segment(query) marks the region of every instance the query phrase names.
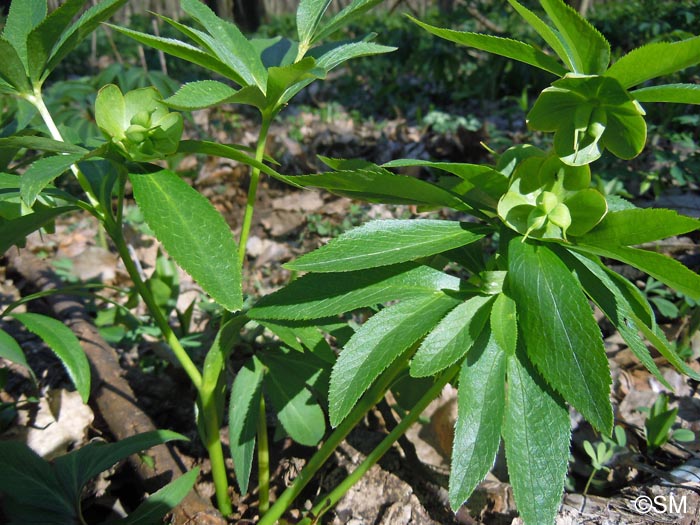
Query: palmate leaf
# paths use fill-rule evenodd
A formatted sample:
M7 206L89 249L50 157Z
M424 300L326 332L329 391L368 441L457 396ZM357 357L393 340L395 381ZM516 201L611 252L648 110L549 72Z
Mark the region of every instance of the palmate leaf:
M489 335L489 330L484 330L462 365L459 378L458 407L453 446L449 485L450 507L456 512L459 508L470 496L492 467L498 450L505 409L506 375L507 355Z
M414 263L405 263L397 265L353 272L314 274L310 274L295 280L280 290L261 299L248 313L251 318L264 319L318 319L394 300L431 296L442 290L458 291L460 287L460 280L441 271Z
M508 245L509 272L506 279L506 286L517 305L519 327L528 356L548 383L582 414L599 431L609 434L612 429L612 411L609 399L611 379L600 331L593 317L588 301L568 268L547 246L522 242L522 237L515 237Z
M516 40L484 34L458 31L439 28L426 24L413 18L409 17L414 22L431 33L442 38L459 44L520 61L539 68L561 77L567 73L566 69L552 57L533 46Z
M622 57L609 68L605 75L617 79L623 87L627 88L635 86L652 79L679 71L696 64L700 63L700 35L677 42L652 43L633 50Z
M574 68L574 72L591 75L605 73L610 60L610 45L603 35L575 10L560 0L539 0L542 6L558 30L558 37L565 48Z
M87 403L90 393L90 365L77 337L69 328L59 321L43 315L32 313L22 313L20 314L12 314L12 317L21 323L31 332L40 337L62 362L70 378L84 402Z
M493 302L493 297L485 296L476 296L467 300L448 313L424 339L412 360L410 367L411 375L415 377L424 377L434 375L463 358L474 347L488 320Z
M359 399L374 381L389 365L435 326L441 317L458 304L459 300L441 293L412 298L386 308L373 316L359 329L342 350L331 375L329 395L329 414L332 426L336 426L346 417Z
M211 297L226 309L234 311L242 307L241 277L236 244L231 231L224 219L209 201L185 182L175 172L163 170L154 173L129 175L133 188L135 200L142 211L146 222L178 265L196 280Z
M563 400L547 386L527 358L523 350L508 358L507 369L508 392L503 429L508 472L518 510L524 522L534 524L553 524L561 499L569 461L570 424L569 413Z
M700 105L700 85L692 84L667 84L665 85L648 87L635 90L630 92L631 96L640 102L652 102L693 104Z
M374 220L342 234L320 248L284 265L289 269L313 272L337 272L357 270L401 263L444 252L469 244L483 238L483 228L471 223L462 223L455 221L427 220Z
M231 456L233 460L237 483L242 494L247 494L255 446L258 419L260 415L260 398L262 394L262 382L264 374L264 367L258 358L254 356L240 369L234 380L231 391L229 410L229 435Z

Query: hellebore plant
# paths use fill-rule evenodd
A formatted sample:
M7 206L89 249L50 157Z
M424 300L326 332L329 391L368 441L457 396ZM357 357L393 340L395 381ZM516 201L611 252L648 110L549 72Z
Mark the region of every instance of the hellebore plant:
M159 16L184 36L180 41L114 27L140 42L205 68L220 79L188 83L165 101L151 88L122 94L116 86L105 86L97 97L96 120L109 141L93 149L64 142L41 98L41 84L65 52L124 2L101 2L78 31L69 23L80 2L67 2L42 22L41 0L15 0L0 46L6 60L0 63L0 87L37 107L52 138L36 133L0 138L2 148L30 147L52 153L32 164L23 175L2 174L0 243L3 251L63 213L81 208L99 219L162 334L196 389L198 430L210 456L219 510L230 515L229 479L219 435L226 406L226 363L243 326L253 322L277 335L279 345L257 350L233 378L228 406L230 447L238 489L248 493L254 456L257 450L260 525L276 524L345 437L390 389L397 399L411 399L399 424L336 489L316 501L301 523L314 524L406 431L448 382L458 383L458 409L449 489L450 505L456 512L488 472L503 439L517 507L526 524L552 523L560 503L569 459L570 405L601 432L610 435L613 425L608 362L589 300L605 314L643 365L668 387L647 348L649 342L677 369L698 380L700 376L678 356L655 320L651 306L635 285L606 267L601 258L612 258L635 267L693 299L700 299L700 277L675 260L636 246L698 229L699 221L662 209L640 209L620 198L608 199L591 187L591 164L606 151L627 160L641 153L647 139L642 103L665 102L700 104L698 86L679 84L646 86L646 82L700 62L700 37L639 47L610 66L610 46L603 36L561 0L539 0L549 22L513 0L508 3L534 28L554 54L517 40L419 25L443 39L524 62L558 78L539 95L527 118L532 129L554 133L552 150L519 145L502 152L494 166L404 159L378 165L363 160L323 159L330 171L309 175L281 175L263 162L269 125L295 94L348 59L392 51L367 39L318 45L320 41L380 1L354 0L330 19L323 16L331 0L301 0L297 13L298 39L248 39L232 24L222 20L197 0L181 0L196 28ZM370 221L285 266L304 275L264 298L243 301L242 269L261 173L298 188L314 187L368 202L405 203L425 209L448 208L463 215L463 221L421 219ZM126 180L149 226L170 256L227 312L202 363L196 363L182 345L140 274L122 233ZM220 213L174 172L149 163L175 153L199 153L229 158L251 165L251 179L240 238L236 241ZM180 139L183 119L173 110L193 110L227 103L248 104L260 110L261 129L253 158L240 146ZM283 432L304 445L321 445L291 485L270 504L267 411L271 405ZM345 343L337 357L325 338L345 325L337 316L366 307L380 307ZM82 187L84 200L51 187L50 183L70 168ZM435 183L391 172L409 166L431 168L443 174Z

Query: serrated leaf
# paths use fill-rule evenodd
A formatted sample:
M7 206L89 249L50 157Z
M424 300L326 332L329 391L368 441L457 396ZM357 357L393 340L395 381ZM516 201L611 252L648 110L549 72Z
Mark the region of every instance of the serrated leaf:
M356 58L386 53L395 51L398 48L362 41L357 42L342 42L316 48L310 51L308 55L317 58L317 66L329 71L341 64L349 60Z
M50 183L69 169L74 164L81 160L85 154L67 154L41 158L33 163L22 176L20 180L20 192L23 200L29 206L33 206L39 193Z
M263 383L265 392L274 405L278 419L286 431L294 441L307 446L316 446L324 435L326 427L325 415L312 389L319 382L324 371L323 365L309 353L301 353L283 348L277 351L264 353L260 357L268 370Z
M449 312L424 339L411 362L410 370L413 377L424 377L433 375L462 359L474 347L488 320L491 309L493 296L475 296L462 303Z
M255 446L257 425L260 412L260 400L264 370L262 363L256 357L252 357L240 370L236 376L232 385L229 409L229 430L230 450L238 485L242 494L247 494Z
M575 72L592 75L605 73L610 60L610 45L603 35L575 10L560 0L541 0L541 4L559 32L562 43L567 50L567 54L572 60Z
M38 25L30 31L27 37L28 69L30 77L33 81L39 80L44 72L47 63L54 45L58 42L62 34L69 26L73 18L86 3L82 0L66 0Z
M0 220L0 253L3 253L13 245L23 243L27 235L43 227L48 224L60 215L78 209L74 206L60 206L62 207L42 208L32 213L10 220L4 221Z
M209 48L220 60L228 65L233 70L237 72L244 81L243 85L256 85L261 91L265 92L267 81L267 71L263 65L258 54L250 43L235 25L216 16L210 8L198 0L181 0L182 9L203 26L212 37L204 39Z
M231 87L221 82L212 80L204 80L184 84L176 93L163 101L171 107L182 110L191 110L200 109L228 102L238 91Z
M492 468L499 446L505 406L505 398L506 354L502 351L485 330L468 356L462 366L459 378L458 407L453 446L449 485L449 500L452 509L455 513L470 496L475 488Z
M547 246L522 242L522 237L515 237L508 245L508 273L506 283L517 305L519 326L528 355L547 382L583 415L596 429L609 434L612 428L612 411L609 399L611 379L600 331L593 317L588 301L568 268Z
M20 93L31 93L31 89L24 66L17 52L6 39L0 37L0 54L3 58L0 62L0 78L13 87Z
M280 290L261 299L249 312L250 318L267 319L318 319L393 300L407 299L416 296L430 296L441 290L459 290L461 280L433 268L412 263L398 265L354 272L315 274L307 275L293 281Z
M323 25L315 34L312 40L312 43L320 40L332 34L337 31L343 26L356 19L373 7L379 4L383 0L353 0Z
M635 49L623 56L609 68L605 75L617 79L626 88L634 86L655 78L676 72L696 64L700 63L700 36L695 37L672 43L665 42L649 44Z
M579 239L582 243L593 246L608 247L639 245L694 231L700 228L700 221L694 218L681 215L671 209L635 208L608 213L602 221L593 229Z
M336 194L365 201L401 204L432 205L443 206L465 211L470 209L458 196L431 183L407 176L396 175L385 170L365 169L331 172L314 175L280 176L280 179L298 187L313 187L325 189Z
M52 71L63 59L68 54L99 26L100 23L109 18L119 9L125 4L127 0L104 0L97 3L85 11L76 22L63 32L58 42L54 47L49 60L45 68L46 71Z
M264 173L272 177L286 182L286 177L278 173L273 169L258 161L247 153L248 149L244 146L220 144L208 141L184 140L179 143L178 149L178 153L191 153L204 154L229 158L259 169Z
M23 367L34 375L26 360L26 358L21 348L15 339L6 332L0 329L0 357L8 360Z
M269 68L268 73L266 99L268 107L279 108L285 104L297 93L307 85L316 79L325 77L326 73L322 68L317 67L315 60L311 57L307 57L295 63L283 66L276 66Z
M595 246L581 243L576 248L600 256L611 258L632 266L650 275L659 281L695 300L700 300L700 276L676 260L663 254L640 249L614 245Z
M192 489L199 475L199 467L195 467L149 496L136 510L132 512L125 518L114 521L110 521L105 525L144 525L150 523L157 524L162 522L165 515L177 506Z
M635 307L627 298L624 290L620 288L620 283L611 277L608 271L600 264L570 250L567 263L576 273L577 277L588 295L607 317L620 334L630 349L640 361L659 381L671 390L670 386L659 370L644 342L639 335L639 330L633 320Z
M90 393L90 368L89 363L78 339L72 331L62 323L52 318L43 315L32 313L23 313L19 314L12 314L12 317L21 323L31 332L39 336L61 361L83 401L87 403Z
M640 102L651 102L693 104L697 105L700 104L700 85L692 84L668 84L664 85L648 87L635 90L630 92L630 95Z
M297 31L300 44L306 49L311 42L314 34L324 14L332 0L301 0L297 9L296 17Z
M47 15L47 4L46 0L15 0L11 3L3 33L3 37L12 44L25 68L28 72L29 66L27 52L27 38L31 31L41 23Z
M640 330L644 336L659 352L665 358L676 368L689 377L697 381L700 380L700 374L692 368L682 359L678 355L674 349L672 344L668 341L664 333L657 325L650 327L641 320L636 315L632 315L632 319L634 323Z
M500 293L496 298L490 313L490 323L492 335L494 343L498 345L502 351L509 355L514 355L516 350L518 337L517 322L517 307L514 300L504 293Z
M178 265L197 281L212 298L228 310L239 310L242 306L241 276L236 243L226 221L207 199L191 187L172 171L163 170L154 173L129 175L136 201L143 213L146 222Z
M560 505L568 466L570 435L570 422L568 410L563 401L547 387L524 355L520 352L508 358L507 370L508 392L503 430L509 476L518 510L524 522L530 524L553 524L558 509Z
M336 426L346 417L359 399L379 375L400 355L429 331L445 313L459 304L459 300L443 294L439 293L431 295L409 299L381 310L367 321L352 337L341 352L332 372L329 393L329 413L332 426Z
M470 223L462 223L454 221L428 220L416 219L412 220L374 220L342 234L320 248L284 265L289 269L313 272L337 272L357 270L400 263L440 253L466 245L483 238L482 228Z
M557 76L564 76L568 72L562 65L553 58L531 45L516 40L484 34L443 29L426 24L409 16L411 20L434 35L459 44L520 61L547 71Z
M531 11L515 0L508 0L510 4L530 26L534 28L537 32L568 67L573 71L573 61L559 37L557 33L547 24Z

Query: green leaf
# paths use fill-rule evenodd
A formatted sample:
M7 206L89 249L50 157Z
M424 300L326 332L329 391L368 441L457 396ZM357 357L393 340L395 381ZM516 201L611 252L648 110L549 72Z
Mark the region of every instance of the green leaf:
M582 243L593 246L608 247L626 246L643 244L694 231L700 228L700 220L681 215L674 211L666 209L635 208L607 213L605 217L595 228L579 239Z
M646 368L664 385L672 389L659 370L643 340L639 335L639 330L634 321L635 307L627 298L626 290L622 288L619 281L624 278L614 279L601 263L593 261L584 256L571 251L566 251L564 260L571 269L575 271L577 277L587 294L606 316L621 335L628 347Z
M349 60L356 58L386 53L395 51L398 48L363 41L346 43L347 42L335 43L331 46L324 46L320 48L314 48L308 55L317 58L316 65L328 71ZM323 50L322 54L316 50Z
M39 229L48 224L61 214L78 209L74 206L60 206L62 207L42 208L32 213L10 220L4 221L0 220L0 253L3 253L13 245L23 243L27 235Z
M456 195L433 184L411 177L393 174L387 171L379 171L372 169L358 169L352 170L331 172L314 175L280 176L281 180L299 187L313 187L325 189L339 195L370 202L378 202L398 204L432 205L448 207L464 211L470 209Z
M675 103L688 104L700 104L700 85L692 84L666 84L668 85L655 86L639 89L629 92L638 102L653 102Z
M559 31L560 39L573 63L574 71L578 73L589 74L601 74L605 72L610 60L610 45L603 35L575 10L560 0L541 0L542 6Z
M31 135L17 135L9 137L4 137L0 138L0 149L8 149L25 148L57 153L87 154L88 150L79 146L43 137Z
M411 20L434 35L459 44L520 61L547 71L557 76L564 76L568 71L553 58L531 45L516 40L484 34L458 31L438 28L424 23L409 16Z
M260 400L264 370L262 363L256 357L252 357L240 370L236 376L232 385L229 409L229 431L230 449L237 481L242 495L247 494L254 452L258 419L260 414Z
M14 338L4 331L0 329L0 357L1 357L21 366L28 370L33 376L33 373L26 360L26 358L21 348Z
M27 53L27 38L31 31L41 23L47 17L47 4L46 0L15 0L11 3L3 33L4 38L10 43L17 53L26 70L29 71L29 65Z
M354 0L347 5L317 30L312 40L313 43L329 36L337 31L343 26L356 19L375 6L379 4L383 0Z
M508 392L503 432L509 476L518 510L524 522L532 524L553 524L561 499L569 461L570 424L569 413L563 401L547 387L522 352L509 357L507 367Z
M622 57L609 68L605 75L617 79L623 87L628 88L658 77L670 74L700 63L700 35L695 37L672 43L665 42L648 44L633 50Z
M459 290L461 280L445 273L427 266L406 263L398 265L354 272L314 274L307 275L293 281L280 290L261 299L249 313L250 318L267 319L318 319L354 310L358 308L377 305L392 300L406 299L417 296L431 296L441 290Z
M74 164L83 158L85 154L67 154L41 158L32 164L22 176L20 182L20 190L22 198L28 206L33 206L39 193L51 182L70 168Z
M211 36L205 40L210 50L223 62L227 64L230 68L238 73L243 80L243 85L256 85L261 91L265 92L267 81L267 72L258 54L251 44L235 25L216 16L212 10L199 0L182 0L181 4L184 11L203 26Z
M474 347L488 320L492 304L493 296L475 296L462 303L449 312L425 338L414 356L410 367L411 375L415 377L424 377L433 375L462 359Z
M400 355L414 344L434 326L444 314L459 304L459 300L443 294L440 293L406 300L382 310L369 319L352 337L341 352L332 372L329 395L329 413L332 426L336 426L345 418L362 395L377 377Z
M31 93L31 87L27 78L27 74L20 58L17 52L5 38L0 37L0 54L3 58L0 62L0 78L16 89L19 93Z
M507 355L514 355L516 350L518 336L517 325L517 307L514 300L504 293L500 293L496 298L490 313L490 323L493 340Z
M267 352L260 356L268 370L263 383L264 389L275 407L278 419L291 438L302 445L316 446L325 434L326 422L324 413L311 389L318 383L324 370L320 365L325 365L309 353L303 353L283 348L274 352Z
M482 228L470 223L462 223L455 221L427 220L415 219L413 220L374 220L344 233L320 248L285 265L288 269L313 272L337 272L357 270L389 265L409 261L454 249L476 241L483 237Z
M45 71L51 72L63 59L68 54L78 45L104 21L109 18L127 2L127 0L102 0L85 11L75 23L62 33L61 37L56 45L46 66Z
M246 84L241 75L220 59L205 52L191 45L181 41L169 38L158 37L132 30L107 24L113 29L143 44L171 55L188 61L230 79L239 84L244 85Z
M128 517L115 521L111 521L106 525L142 525L150 523L157 524L162 523L164 516L179 504L190 491L193 488L199 474L199 468L195 467L149 496L137 509L129 514Z
M228 85L221 82L212 80L204 80L184 84L175 94L164 101L167 104L171 107L182 110L193 110L200 109L226 103L239 92Z
M282 175L244 152L244 146L228 145L206 141L182 140L178 147L178 153L190 153L203 154L227 158L241 162L255 168L259 169L264 173L274 178L287 182L287 176Z
M193 277L212 298L228 310L239 310L242 306L241 278L236 243L225 220L209 201L186 183L175 172L163 170L154 173L129 175L136 201L143 213L146 222L171 256L189 275Z
M509 272L506 279L512 298L516 301L520 328L528 355L544 378L598 430L609 434L612 428L612 411L609 399L611 378L599 328L594 320L590 306L578 283L563 262L546 246L522 242L522 237L515 237L508 245Z
M300 45L305 48L311 43L315 32L324 14L332 0L300 0L296 15L297 29Z
M40 337L62 362L66 370L82 399L86 404L90 393L90 368L89 363L78 339L72 331L62 323L52 318L43 315L32 313L20 313L11 316L21 323L31 332Z
M30 78L34 81L38 81L41 77L54 46L59 40L62 34L69 26L73 18L86 3L82 0L66 0L27 35L28 70Z
M663 356L677 369L681 371L689 377L697 381L700 380L700 374L692 368L677 354L672 345L667 339L662 330L656 324L652 329L635 315L633 314L632 319L634 323L641 331L644 336L659 352Z
M499 447L501 430L503 423L505 400L506 355L485 330L463 364L460 372L458 396L458 409L455 427L449 485L449 494L450 506L455 513L492 468Z
M573 58L569 54L566 48L560 39L560 36L547 24L531 11L515 0L508 0L510 4L543 39L569 68L573 71Z
M322 68L317 68L314 58L308 57L296 63L283 66L279 66L271 67L268 72L268 77L266 99L268 107L279 108L287 102L304 87L316 79L325 77L326 73Z

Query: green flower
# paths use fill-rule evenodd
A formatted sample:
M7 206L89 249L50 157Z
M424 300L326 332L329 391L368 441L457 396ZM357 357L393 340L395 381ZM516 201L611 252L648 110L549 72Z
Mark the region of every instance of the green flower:
M591 179L589 166L572 166L565 164L553 153L548 154L534 147L518 147L510 150L504 156L501 163L506 171L512 173L508 190L499 201L497 209L500 218L511 228L526 237L567 240L567 235L578 236L585 234L598 224L607 212L607 204L603 194L589 187Z
M103 133L119 150L128 159L136 161L147 161L164 158L176 152L183 130L183 119L179 113L169 111L158 91L152 87L133 90L123 95L116 85L110 84L100 89L96 101L96 117L97 125Z
M608 77L568 74L541 93L527 117L529 126L537 130L555 132L554 143L555 151L565 164L579 166L593 162L607 149L619 158L628 159L636 157L643 149L646 139L646 126L643 109L620 84L616 79Z

